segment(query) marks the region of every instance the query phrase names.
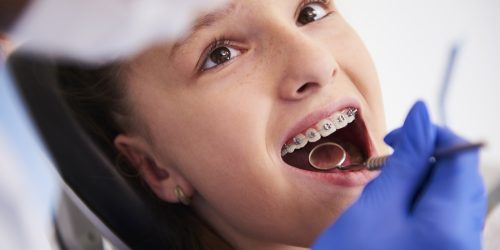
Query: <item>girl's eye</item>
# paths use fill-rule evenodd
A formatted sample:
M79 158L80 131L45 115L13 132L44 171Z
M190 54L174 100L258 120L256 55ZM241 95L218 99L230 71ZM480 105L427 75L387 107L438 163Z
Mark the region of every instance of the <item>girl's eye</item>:
M219 47L215 47L217 48L211 50L207 56L201 68L202 71L210 69L216 67L225 63L233 59L241 54L241 51L238 50L229 46L221 46Z
M324 6L322 4L318 3L312 3L304 6L301 10L298 16L298 23L302 25L305 25L312 22L319 20L327 15L328 13Z

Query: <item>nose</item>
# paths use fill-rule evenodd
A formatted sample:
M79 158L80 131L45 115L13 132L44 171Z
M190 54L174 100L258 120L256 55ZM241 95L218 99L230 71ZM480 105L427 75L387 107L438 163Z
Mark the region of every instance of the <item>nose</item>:
M275 33L275 36L280 36L283 40L279 44L280 48L279 51L285 59L282 61L281 78L278 89L280 98L291 101L301 100L319 91L325 86L329 84L333 84L333 80L338 70L338 65L331 51L326 48L325 44L315 39L314 35L305 33L297 29L288 31L282 29L280 35Z

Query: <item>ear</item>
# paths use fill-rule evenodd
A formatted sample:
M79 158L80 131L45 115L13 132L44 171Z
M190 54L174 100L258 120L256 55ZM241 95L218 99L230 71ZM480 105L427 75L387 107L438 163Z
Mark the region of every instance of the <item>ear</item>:
M175 191L176 187L180 187L186 197L191 197L194 192L190 183L174 168L170 164L162 162L154 157L154 151L152 151L150 145L141 137L119 134L114 141L115 146L120 153L127 158L130 164L139 171L139 172L153 192L160 198L166 201L173 203L180 202Z

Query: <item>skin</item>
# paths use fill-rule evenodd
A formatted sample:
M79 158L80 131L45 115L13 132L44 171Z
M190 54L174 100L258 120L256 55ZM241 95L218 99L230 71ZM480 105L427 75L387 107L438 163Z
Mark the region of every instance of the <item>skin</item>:
M300 119L326 105L350 97L359 103L373 144L379 153L385 150L382 138L386 131L379 83L375 69L367 51L359 38L331 3L325 8L329 15L305 25L298 25L296 12L300 12L300 0L248 0L233 2L223 18L175 44L163 44L151 49L132 59L126 65L126 102L132 113L132 118L127 121L127 132L115 138L115 145L142 173L147 183L158 196L168 202L178 202L173 189L178 185L192 200L191 206L236 248L257 249L290 249L310 246L316 237L348 206L361 194L364 185L347 187L330 183L293 170L282 161L278 144L286 131L296 124ZM231 41L229 46L236 56L230 61L217 67L201 72L196 69L196 64L204 62L203 52L215 38L221 36Z
M15 46L13 45L11 41L7 36L8 35L0 33L0 58L6 58L15 50Z

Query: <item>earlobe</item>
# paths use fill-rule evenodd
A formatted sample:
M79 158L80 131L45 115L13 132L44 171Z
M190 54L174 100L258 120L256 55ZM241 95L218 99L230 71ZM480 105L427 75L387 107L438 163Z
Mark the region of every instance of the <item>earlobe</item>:
M174 190L175 195L178 201L187 206L190 205L191 201L191 198L186 195L183 190L180 186L176 186Z
M139 138L120 134L115 138L114 143L118 151L127 158L132 166L139 171L139 172L152 191L160 198L171 203L176 203L180 202L186 205L189 204L189 197L191 197L193 192L191 187L185 179L173 169L158 163L153 156L152 152L147 145ZM179 189L183 195L180 195Z

